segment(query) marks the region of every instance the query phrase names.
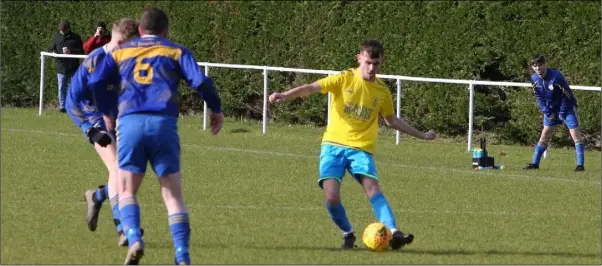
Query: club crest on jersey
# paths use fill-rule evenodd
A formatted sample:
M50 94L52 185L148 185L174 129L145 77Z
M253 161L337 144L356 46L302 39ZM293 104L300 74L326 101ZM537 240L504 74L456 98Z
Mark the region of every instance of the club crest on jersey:
M375 108L378 104L378 99L377 97L373 97L372 102L372 107Z
M354 93L353 92L353 89L349 88L345 89L344 90L344 91L350 94Z
M548 85L548 89L551 90L555 89L554 88L554 83L552 82L551 81Z

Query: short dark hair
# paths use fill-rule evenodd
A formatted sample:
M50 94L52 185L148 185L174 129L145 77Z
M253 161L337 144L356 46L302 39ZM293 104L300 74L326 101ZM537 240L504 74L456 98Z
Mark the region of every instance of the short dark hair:
M70 30L71 26L70 22L67 20L62 20L59 24L59 30Z
M104 29L108 28L107 27L105 22L103 21L99 21L96 23L96 27L102 27Z
M143 33L148 34L159 34L163 32L168 29L168 25L169 23L168 18L165 12L160 9L153 7L148 7L144 9L142 16L140 20L140 26Z
M535 56L530 60L530 65L540 64L544 64L546 63L546 59L544 55L543 54L539 54Z
M379 41L375 40L365 40L360 46L360 53L365 52L369 55L370 58L376 58L383 57L384 55L384 48L382 44Z

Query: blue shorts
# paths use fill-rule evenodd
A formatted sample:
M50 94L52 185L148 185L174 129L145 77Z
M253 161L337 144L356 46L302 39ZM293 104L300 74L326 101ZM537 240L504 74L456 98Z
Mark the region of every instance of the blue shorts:
M544 119L543 122L545 126L556 126L560 125L565 124L568 129L575 129L579 127L579 123L578 119L577 110L574 106L573 110L567 111L563 121L558 118L554 120L549 120L547 116L544 115Z
M179 172L180 170L180 147L179 136L177 132L177 118L163 115L147 114L129 114L117 120L117 148L118 164L120 169L141 174L146 172L146 168L147 162L150 162L153 171L160 177Z
M336 179L340 184L347 170L357 182L361 184L361 181L359 175L361 175L378 180L377 172L374 160L372 154L358 149L330 144L322 144L321 149L319 168L319 175L318 184L322 189L322 182L327 179Z

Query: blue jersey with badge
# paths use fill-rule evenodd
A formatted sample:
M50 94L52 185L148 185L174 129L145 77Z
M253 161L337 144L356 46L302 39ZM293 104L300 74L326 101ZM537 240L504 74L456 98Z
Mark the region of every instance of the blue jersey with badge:
M543 78L536 74L531 75L531 81L537 102L541 111L548 117L553 113L563 117L575 107L577 103L575 98L563 74L559 71L552 68L548 68L544 77Z
M85 132L91 127L98 123L103 124L102 113L98 110L97 105L92 93L87 84L89 76L95 69L98 64L108 53L105 45L100 49L96 49L91 53L87 57L80 66L72 78L66 100L66 111L73 122ZM117 86L114 84L108 84L107 88L105 88L104 101L113 103L109 109L109 113L115 117L117 114L116 101L117 103L117 92L114 88Z
M185 47L158 36L146 35L125 43L113 50L100 63L89 79L88 83L99 102L98 106L101 112L109 112L111 101L103 101L105 92L105 84L113 82L119 82L118 112L120 117L135 113L152 113L178 117L179 111L179 93L177 88L180 80L184 79L190 87L196 90L207 103L208 107L215 113L221 112L221 102L213 84L212 79L204 75L190 51Z

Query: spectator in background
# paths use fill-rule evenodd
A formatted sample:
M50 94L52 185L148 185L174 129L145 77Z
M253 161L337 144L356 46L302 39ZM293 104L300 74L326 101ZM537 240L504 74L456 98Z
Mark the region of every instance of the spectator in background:
M101 47L106 44L110 42L111 38L111 33L107 30L106 26L106 22L100 21L96 24L96 30L95 34L86 41L83 45L84 53L87 54L91 53L91 52L97 48Z
M53 41L48 48L48 52L52 52L60 54L83 54L83 43L81 38L78 34L71 31L71 26L69 21L65 20L60 22L58 26L59 32L55 34ZM66 112L65 103L67 92L71 78L78 68L80 64L80 59L76 58L56 58L56 68L58 83L59 102L60 112Z

